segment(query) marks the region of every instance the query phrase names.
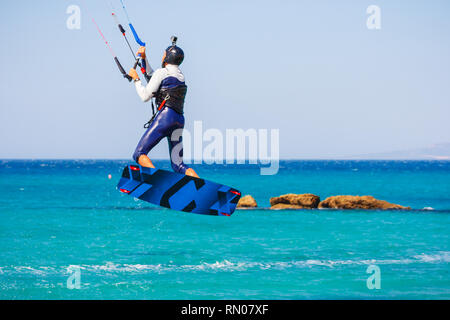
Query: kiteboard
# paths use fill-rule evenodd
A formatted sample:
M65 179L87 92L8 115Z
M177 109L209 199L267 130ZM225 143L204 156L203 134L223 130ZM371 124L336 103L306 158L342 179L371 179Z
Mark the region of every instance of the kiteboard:
M144 201L175 210L207 215L222 216L231 216L235 210L241 195L239 191L233 188L202 179L164 170L132 165L128 165L124 169L120 180L117 187L119 191Z

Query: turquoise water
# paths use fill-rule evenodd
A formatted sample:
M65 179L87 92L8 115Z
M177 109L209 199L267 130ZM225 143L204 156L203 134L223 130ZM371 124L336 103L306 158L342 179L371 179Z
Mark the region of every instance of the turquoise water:
M231 217L210 217L161 209L118 192L115 187L126 161L12 161L2 160L0 164L0 298L5 299L450 299L450 162L336 161L286 161L281 163L279 175L261 177L257 166L195 166L202 177L238 188L245 194L252 194L262 207L268 207L270 197L286 193L314 193L324 198L331 195L346 194L369 195L416 209L408 212L309 210L290 211L240 210ZM371 264L380 267L381 289L369 290L365 282L370 275L366 271ZM67 284L71 266L80 269L80 289L68 289ZM156 162L159 167L169 168L168 162Z

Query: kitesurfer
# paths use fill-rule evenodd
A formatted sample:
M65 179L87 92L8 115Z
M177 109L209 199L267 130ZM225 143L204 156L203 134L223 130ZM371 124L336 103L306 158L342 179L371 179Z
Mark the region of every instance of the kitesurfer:
M165 51L162 60L162 67L153 71L146 59L145 51L145 47L140 47L138 54L146 63L147 69L146 68L147 76L151 78L146 86L143 85L135 69L130 70L129 75L134 81L137 93L143 102L147 102L154 97L158 108L159 112L153 120L148 123L148 128L140 140L133 155L134 160L143 167L148 167L155 168L147 154L164 138L168 140L171 164L174 171L191 176L198 177L195 171L187 166L183 161L182 132L185 121L183 113L184 104L187 88L184 75L179 68L184 59L184 53L182 49L175 44L176 39Z

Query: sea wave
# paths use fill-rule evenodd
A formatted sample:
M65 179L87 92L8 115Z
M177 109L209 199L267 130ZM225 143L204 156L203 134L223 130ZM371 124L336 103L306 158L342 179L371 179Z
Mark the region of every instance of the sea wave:
M45 266L32 267L30 266L0 266L0 273L2 276L16 274L30 274L43 276L54 274L69 274L74 268L78 268L83 272L98 274L101 273L156 273L179 272L223 272L244 271L257 269L262 270L282 270L292 268L306 268L321 267L332 268L341 266L364 265L405 265L410 264L433 263L450 263L450 251L443 251L433 254L422 254L416 255L410 258L398 259L377 259L355 260L321 260L313 259L283 262L279 261L273 262L255 262L249 261L233 262L228 260L218 261L211 263L204 262L197 264L188 264L184 265L170 264L119 264L110 262L100 265L73 265L57 267Z

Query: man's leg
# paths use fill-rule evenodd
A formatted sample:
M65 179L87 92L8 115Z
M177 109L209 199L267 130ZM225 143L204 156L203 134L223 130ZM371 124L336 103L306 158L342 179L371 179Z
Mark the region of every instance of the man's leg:
M155 168L152 162L147 155L153 147L157 145L165 135L164 133L166 129L160 115L155 120L147 130L142 137L139 142L133 155L133 159L141 166L146 167Z
M169 150L171 162L172 167L174 171L190 176L200 178L197 174L193 169L188 167L183 161L183 151L182 132L183 128L178 128L169 136L167 138L169 146Z

